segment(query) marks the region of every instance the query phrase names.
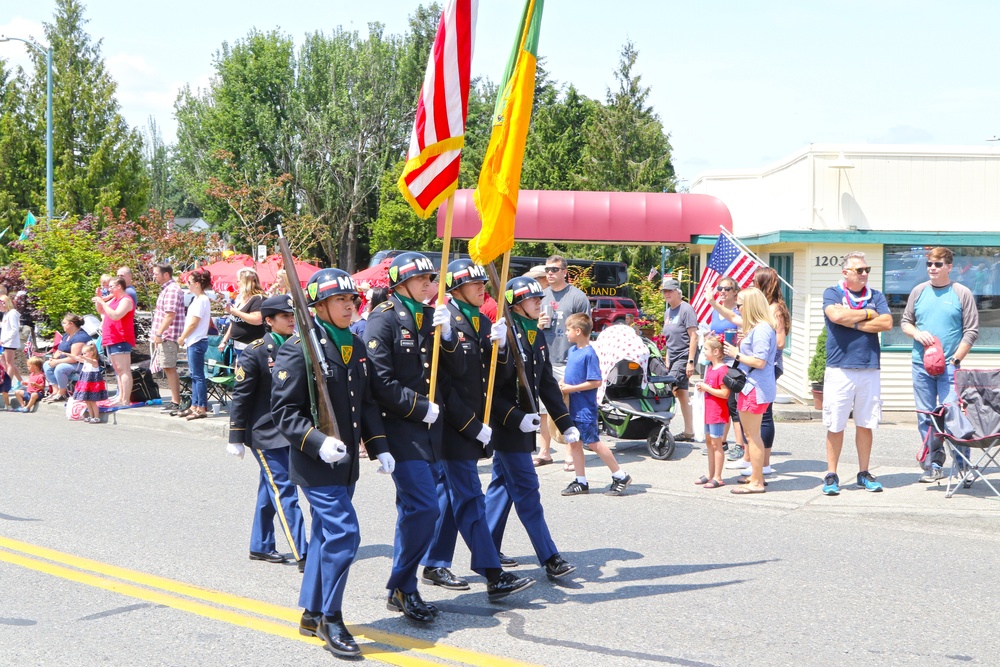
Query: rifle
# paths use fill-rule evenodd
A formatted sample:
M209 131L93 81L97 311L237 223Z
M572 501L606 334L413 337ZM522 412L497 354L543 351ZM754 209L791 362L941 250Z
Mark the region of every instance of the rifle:
M529 411L533 413L538 412L534 397L533 384L529 382L524 365L523 350L514 330L512 321L508 320L508 326L507 333L508 341L507 345L509 353L514 358L519 380L526 395ZM487 262L485 266L495 295L496 293L499 310L499 316L510 316L504 293L504 287L501 283L493 262ZM495 371L496 353L493 357L494 364L491 368L491 376Z
M314 426L324 434L342 440L339 434L329 392L325 378L329 376L329 369L309 311L307 299L297 275L293 256L279 224L277 228L279 245L284 264L286 285L292 298L296 326L300 336L302 352L307 369L311 368L313 379L307 382L310 399L310 407Z

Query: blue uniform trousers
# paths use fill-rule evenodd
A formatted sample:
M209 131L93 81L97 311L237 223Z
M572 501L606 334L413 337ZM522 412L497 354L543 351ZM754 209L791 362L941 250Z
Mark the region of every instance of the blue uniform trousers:
M422 460L405 460L397 462L392 476L396 486L396 497L397 517L392 570L386 588L391 591L398 588L405 593L413 593L417 587L416 572L420 561L427 552L433 538L439 513L436 481L441 463L432 463Z
M289 481L289 449L285 448L265 450L251 449L260 468L260 476L257 501L250 542L250 552L267 553L276 549L274 519L276 514L286 539L291 548L294 559L299 560L305 556L307 549L303 516L299 506L296 486Z
M500 570L501 566L497 549L494 544L486 518L486 506L476 460L445 460L444 465L447 478L451 510L454 516L453 525L457 523L457 529L461 534L471 553L471 569L485 578L487 568ZM452 554L455 549L452 541Z
M424 567L451 567L457 541L458 531L450 500L448 481L444 461L434 465L435 482L439 513L435 526L432 541L421 563Z
M487 490L485 500L486 518L496 550L501 551L502 541L509 513L512 505L516 508L517 514L528 535L540 564L544 564L550 557L558 553L547 526L540 500L538 477L530 453L498 451L494 452L493 476Z
M304 610L331 615L342 610L342 602L350 567L355 557L360 544L360 535L358 519L352 501L354 486L331 485L319 487L302 487L310 505L312 516L312 532L299 600L300 605Z

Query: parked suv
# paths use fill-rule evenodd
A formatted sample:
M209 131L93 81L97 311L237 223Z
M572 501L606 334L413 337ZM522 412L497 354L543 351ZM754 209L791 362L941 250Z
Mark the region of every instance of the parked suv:
M590 297L591 314L594 324L594 331L600 331L607 326L618 323L625 323L626 315L631 315L638 319L640 315L635 303L632 299L620 297Z

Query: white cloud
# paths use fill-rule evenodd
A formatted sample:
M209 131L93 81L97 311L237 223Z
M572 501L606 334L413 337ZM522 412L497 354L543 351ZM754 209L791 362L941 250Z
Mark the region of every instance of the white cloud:
M32 40L38 43L44 43L44 30L41 23L20 17L15 17L4 23L0 23L0 36ZM29 72L32 66L32 61L28 54L29 47L20 41L0 42L0 57L7 61L12 69L20 66Z

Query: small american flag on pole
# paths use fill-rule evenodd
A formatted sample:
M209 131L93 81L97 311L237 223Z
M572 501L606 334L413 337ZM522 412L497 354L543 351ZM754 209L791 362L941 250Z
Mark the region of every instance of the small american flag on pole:
M403 195L421 218L427 218L456 190L467 115L471 65L479 0L448 0L442 13L435 41L432 47L420 97L418 101L406 164L398 185Z
M739 246L725 234L720 234L711 254L709 261L704 269L697 289L691 303L701 324L710 322L713 308L707 299L707 295L715 296L716 287L720 279L727 276L733 278L742 289L751 285L757 268L762 266L755 257Z

